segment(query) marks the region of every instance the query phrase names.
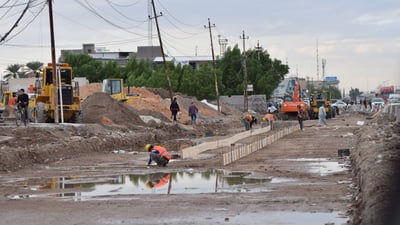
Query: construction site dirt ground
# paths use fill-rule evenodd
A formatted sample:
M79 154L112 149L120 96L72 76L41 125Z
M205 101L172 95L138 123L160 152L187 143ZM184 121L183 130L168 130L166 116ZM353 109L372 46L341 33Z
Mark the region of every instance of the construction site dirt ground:
M0 224L58 224L94 225L103 224L303 224L382 224L389 217L395 221L390 211L385 210L390 205L395 213L398 206L384 196L391 195L394 191L391 177L395 177L394 166L399 160L399 124L381 113L346 112L328 121L328 127L320 127L315 120L305 122L305 131L296 131L257 151L229 165L222 166L221 149L208 150L191 159L173 159L167 167L147 166L148 154L142 150L145 143L156 142L166 144L175 156L180 154L177 150L207 141L216 140L244 131L238 115L232 113L226 118L222 115L213 120L193 125L181 122L171 126L149 122L147 126L131 127L113 123L116 119L111 116L98 118L101 124L65 125L30 124L26 127L0 127L2 138L0 150L1 155L0 190ZM148 181L164 179L166 185L149 188ZM350 156L338 156L338 151L349 149ZM283 122L277 121L273 133L283 127ZM241 140L238 144L252 142L256 137Z

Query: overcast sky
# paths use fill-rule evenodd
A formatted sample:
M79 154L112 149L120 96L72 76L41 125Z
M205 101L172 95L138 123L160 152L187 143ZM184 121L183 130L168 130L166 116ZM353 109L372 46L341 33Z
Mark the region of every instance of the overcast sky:
M173 56L211 55L209 32L204 28L209 17L216 28L212 28L215 53L219 56L218 34L221 38L228 39L228 47L237 45L242 49L243 43L240 37L244 31L246 36L245 45L246 49L255 48L258 42L263 49L268 51L272 58L276 58L289 65L291 75L317 80L317 39L319 60L319 78L322 78L322 59L326 59L325 76L336 76L340 81L340 88L345 88L346 92L352 87L366 91L375 89L381 85L391 85L400 86L400 0L283 0L279 1L261 0L249 0L245 1L233 0L155 0L156 12L162 12L162 16L158 18L166 54ZM56 54L58 58L62 49L81 49L83 43L93 43L99 48L104 48L110 51L137 51L137 47L150 44L159 45L153 19L153 39L149 41L148 9L149 0L55 0L53 4L55 31ZM0 45L0 75L4 72L8 65L17 63L22 64L33 61L50 62L51 58L48 7L43 0L33 0L31 6L18 25ZM28 0L0 0L0 38L5 36L21 14Z

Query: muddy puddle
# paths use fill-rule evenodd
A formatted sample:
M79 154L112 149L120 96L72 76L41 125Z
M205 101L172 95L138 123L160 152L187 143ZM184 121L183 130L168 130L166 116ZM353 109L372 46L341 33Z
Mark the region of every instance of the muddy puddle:
M348 159L344 158L336 160L327 158L300 158L296 159L286 159L286 161L292 161L299 162L304 164L304 167L307 172L312 173L318 174L321 176L326 176L331 174L338 173L346 171L348 171L350 167L350 162Z
M109 199L113 197L122 197L130 195L155 194L194 194L207 193L230 192L244 192L248 193L261 192L269 192L268 184L286 183L295 181L294 179L282 178L271 178L247 172L237 172L218 170L197 171L189 170L187 171L164 173L133 174L98 176L86 176L56 177L48 179L44 179L41 184L33 179L26 180L25 183L34 183L37 185L26 185L26 189L30 192L26 194L17 194L8 197L12 199L37 198L54 198L79 201L94 199Z

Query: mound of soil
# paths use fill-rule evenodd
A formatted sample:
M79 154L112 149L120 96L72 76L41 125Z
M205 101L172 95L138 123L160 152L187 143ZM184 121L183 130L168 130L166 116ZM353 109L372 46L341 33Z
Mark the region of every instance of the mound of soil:
M105 93L98 92L91 95L82 103L83 119L83 123L100 123L106 125L110 125L110 123L121 125L133 124L134 125L146 125L140 118L138 114L122 103L115 100Z

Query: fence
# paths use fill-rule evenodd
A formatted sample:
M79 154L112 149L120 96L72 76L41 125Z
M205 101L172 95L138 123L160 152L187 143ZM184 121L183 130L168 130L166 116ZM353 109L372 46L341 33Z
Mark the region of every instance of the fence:
M263 148L277 140L295 131L299 130L299 128L298 124L294 123L285 128L267 136L257 136L260 137L256 141L249 144L231 144L230 149L229 151L222 154L223 161L223 165L225 166L256 151Z

